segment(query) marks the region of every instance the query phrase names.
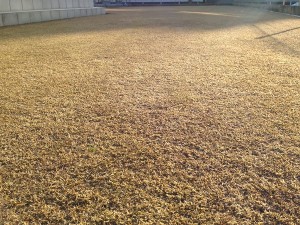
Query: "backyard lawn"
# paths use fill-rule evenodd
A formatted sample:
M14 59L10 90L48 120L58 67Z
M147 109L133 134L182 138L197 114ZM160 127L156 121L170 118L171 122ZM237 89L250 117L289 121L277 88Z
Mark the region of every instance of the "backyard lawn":
M300 224L300 18L248 8L225 6L167 6L163 7L131 7L108 9L106 15L0 28L0 204L0 224L242 224Z

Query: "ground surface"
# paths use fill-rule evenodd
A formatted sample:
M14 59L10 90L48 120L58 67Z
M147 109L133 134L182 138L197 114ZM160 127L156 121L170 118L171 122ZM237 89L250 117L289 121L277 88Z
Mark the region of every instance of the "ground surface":
M1 194L1 224L18 224L22 222L32 224L163 224L300 224L300 178L300 18L243 8L206 6L202 7L163 7L129 8L109 10L109 15L4 28L0 29L0 135L2 185Z

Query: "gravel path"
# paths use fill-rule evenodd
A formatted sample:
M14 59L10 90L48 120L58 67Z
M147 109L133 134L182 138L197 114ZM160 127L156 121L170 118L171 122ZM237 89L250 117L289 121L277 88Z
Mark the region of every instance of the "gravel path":
M300 64L300 18L248 8L221 6L203 6L199 7L143 7L110 9L108 15L10 27L0 28L0 129L1 197L0 224L122 224L300 224Z

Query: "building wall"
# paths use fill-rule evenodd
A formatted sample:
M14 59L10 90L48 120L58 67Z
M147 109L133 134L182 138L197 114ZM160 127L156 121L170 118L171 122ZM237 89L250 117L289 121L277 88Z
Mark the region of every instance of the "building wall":
M0 0L0 26L5 26L21 24L38 22L76 17L96 15L105 14L105 9L101 7L94 7L94 3L93 0Z
M240 6L253 7L267 10L284 13L296 15L300 15L300 6L294 6L282 5L282 1L278 2L278 0L270 0L263 2L259 0L254 1L252 0L248 0L247 2L240 0L235 0L234 3L234 5Z
M92 8L94 5L93 0L1 0L0 3L0 12L9 12L20 11L39 10L56 9L77 8Z

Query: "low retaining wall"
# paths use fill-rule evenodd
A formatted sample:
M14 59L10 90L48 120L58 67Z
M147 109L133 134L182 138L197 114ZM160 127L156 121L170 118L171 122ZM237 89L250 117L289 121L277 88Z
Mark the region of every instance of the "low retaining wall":
M250 3L234 2L234 5L240 6L244 6L251 7L259 8L272 11L284 13L295 15L300 15L300 7L298 6L286 6L275 4L267 5L269 4L260 4Z
M300 7L292 6L287 6L279 5L281 6L274 5L267 8L269 9L267 10L271 10L277 12L286 13L296 15L300 15Z
M0 26L6 26L13 25L46 21L62 19L85 16L89 16L96 15L105 14L105 9L101 7L94 7L93 0L0 0Z

